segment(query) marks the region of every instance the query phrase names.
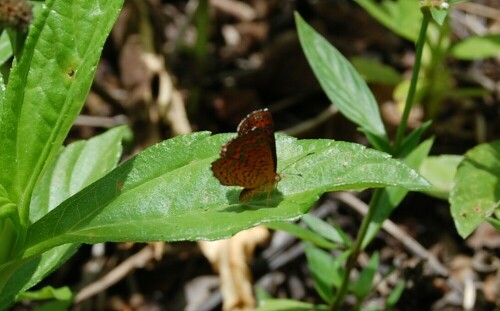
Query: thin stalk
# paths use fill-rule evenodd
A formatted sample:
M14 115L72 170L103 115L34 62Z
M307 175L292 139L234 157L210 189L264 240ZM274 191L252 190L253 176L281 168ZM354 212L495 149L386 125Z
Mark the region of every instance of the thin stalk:
M348 287L350 278L350 274L355 265L357 261L357 257L362 250L362 244L367 232L369 226L372 221L376 211L375 207L377 206L382 194L383 189L379 188L375 189L369 205L370 207L367 214L364 218L357 236L351 253L347 260L345 271L341 286L335 297L335 298L329 310L333 311L338 310L344 299L347 292Z
M404 134L407 126L407 122L414 100L419 71L420 71L423 48L425 43L427 29L431 18L431 13L427 10L423 10L423 18L419 35L418 39L416 43L416 53L415 62L412 73L408 95L406 99L405 105L401 121L397 130L397 132L393 150L396 154L399 148L404 137Z

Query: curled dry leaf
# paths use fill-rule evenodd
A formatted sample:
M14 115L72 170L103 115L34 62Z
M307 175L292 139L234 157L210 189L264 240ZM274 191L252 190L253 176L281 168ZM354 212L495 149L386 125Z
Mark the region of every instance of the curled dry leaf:
M260 226L240 232L230 239L215 241L200 241L199 245L204 255L210 262L215 270L219 272L221 284L221 290L223 302L223 310L227 311L242 310L255 310L255 301L252 288L252 277L248 265L253 255L255 248L267 241L269 234L267 228Z

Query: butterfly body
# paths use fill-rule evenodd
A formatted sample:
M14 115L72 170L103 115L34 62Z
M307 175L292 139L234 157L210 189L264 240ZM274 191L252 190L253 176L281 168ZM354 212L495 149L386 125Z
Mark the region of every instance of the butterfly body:
M231 186L240 186L244 188L241 193L239 199L242 202L250 198L257 193L266 193L270 194L281 177L276 172L277 165L276 146L274 135L274 123L272 119L271 114L267 109L254 111L240 122L237 131L238 135L222 147L219 159L213 162L211 167L215 177L219 180L222 185Z

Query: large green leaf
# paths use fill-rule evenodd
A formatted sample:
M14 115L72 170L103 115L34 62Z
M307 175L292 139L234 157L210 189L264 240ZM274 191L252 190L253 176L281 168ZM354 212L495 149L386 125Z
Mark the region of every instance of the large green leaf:
M67 200L31 226L28 236L28 248L24 256L31 256L63 243L92 243L106 241L162 241L217 239L228 237L244 229L266 222L293 220L301 216L321 194L327 191L396 185L414 190L428 188L428 183L414 171L401 162L392 158L388 155L356 144L326 140L299 140L283 135L277 136L278 172L283 166L288 168L276 190L268 199L265 194L241 205L238 198L241 187L222 187L210 170L210 163L215 160L221 147L232 136L227 134L211 136L206 131L194 134L176 137L149 148L120 166L99 180ZM301 175L287 175L287 171Z
M62 150L56 159L48 168L36 186L32 197L30 219L34 222L40 218L63 201L104 175L116 166L122 151L121 142L123 137L129 130L125 127L118 127L85 141L79 141L71 144ZM71 257L79 247L79 244L66 244L51 249L40 256L36 256L26 261L18 261L11 266L3 267L0 278L7 276L0 300L0 306L7 305L20 293L35 285Z
M122 141L123 137L128 131L127 127L121 126L107 131L86 141L78 141L73 143L62 149L55 160L54 160L35 187L30 207L30 221L34 222L39 219L62 202L82 189L103 176L114 168L115 168L122 153Z
M500 141L496 141L491 143L482 144L470 150L465 154L465 158L459 165L455 178L455 184L450 194L451 212L453 217L459 234L464 238L474 231L476 227L484 221L489 216L499 208L500 202Z
M300 15L296 14L296 21L297 29L302 48L311 67L323 89L329 98L339 109L344 116L359 126L365 131L387 141L387 137L379 112L378 106L373 96L365 82L342 54L303 20Z
M8 191L12 201L19 204L21 221L27 223L31 193L42 171L57 153L84 102L93 79L99 57L105 40L120 10L123 0L56 1L47 0L44 8L31 26L21 58L14 66L10 74L4 102L0 107L0 182Z

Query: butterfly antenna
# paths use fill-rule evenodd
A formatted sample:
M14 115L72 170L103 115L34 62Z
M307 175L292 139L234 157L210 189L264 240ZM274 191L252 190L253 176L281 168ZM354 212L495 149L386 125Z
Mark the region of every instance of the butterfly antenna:
M285 172L286 169L307 157L315 153L316 152L310 152L296 160L284 167L281 171L281 172ZM297 174L287 173L287 175L293 175L302 177L302 174Z

